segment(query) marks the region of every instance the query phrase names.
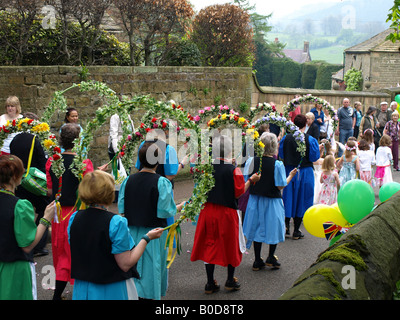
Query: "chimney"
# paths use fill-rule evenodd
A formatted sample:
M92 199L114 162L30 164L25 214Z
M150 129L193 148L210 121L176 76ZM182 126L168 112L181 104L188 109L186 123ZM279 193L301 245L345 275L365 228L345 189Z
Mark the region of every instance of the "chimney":
M308 41L304 41L304 47L303 51L306 53L309 52L309 42Z

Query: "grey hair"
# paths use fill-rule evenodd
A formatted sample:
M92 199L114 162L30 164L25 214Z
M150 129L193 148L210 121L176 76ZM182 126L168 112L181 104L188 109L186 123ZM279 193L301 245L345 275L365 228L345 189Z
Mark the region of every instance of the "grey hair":
M278 145L278 141L276 135L272 133L268 132L264 132L261 136L261 141L264 145L264 154L269 154L267 155L275 154L277 151Z
M212 153L214 158L219 157L226 157L231 155L232 151L232 139L229 137L224 135L220 135L213 138L212 145Z
M308 118L312 118L311 119L315 120L315 115L311 112L307 112L305 116Z

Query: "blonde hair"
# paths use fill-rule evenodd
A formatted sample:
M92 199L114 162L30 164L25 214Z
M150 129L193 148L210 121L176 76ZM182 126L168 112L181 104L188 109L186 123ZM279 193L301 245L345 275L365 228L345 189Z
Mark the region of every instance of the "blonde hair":
M20 114L21 112L21 107L20 102L18 98L19 97L13 96L9 96L6 100L5 105L5 109L7 109L7 105L9 105L16 106L17 112L17 114Z
M321 167L322 171L333 171L335 168L335 160L334 156L329 154L324 159Z
M392 140L389 135L383 135L380 140L379 142L379 146L391 146Z
M87 173L83 178L78 188L78 193L81 200L87 205L97 204L110 205L112 204L115 198L115 183L114 179L112 175L106 172L98 170Z
M352 158L353 152L356 152L357 148L356 143L354 140L348 140L345 146L345 155L346 159L348 159Z

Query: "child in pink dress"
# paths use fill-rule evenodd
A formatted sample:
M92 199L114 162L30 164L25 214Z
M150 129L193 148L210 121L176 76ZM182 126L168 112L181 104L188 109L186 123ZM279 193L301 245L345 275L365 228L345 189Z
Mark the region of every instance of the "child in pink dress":
M322 171L320 179L322 186L318 196L317 204L322 204L331 205L337 202L337 196L340 185L339 176L335 169L335 158L331 155L327 155L324 159L322 166Z

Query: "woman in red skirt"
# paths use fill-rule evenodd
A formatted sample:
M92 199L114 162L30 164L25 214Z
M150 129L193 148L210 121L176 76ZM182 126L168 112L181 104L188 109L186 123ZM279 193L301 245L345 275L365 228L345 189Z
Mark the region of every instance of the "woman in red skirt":
M225 136L219 136L213 139L213 161L215 185L208 195L208 198L203 210L200 212L195 235L193 248L191 256L191 261L201 260L205 262L207 277L207 283L205 287L205 293L210 294L219 290L220 287L214 279L214 274L215 264L228 268L228 276L225 285L225 289L229 291L235 291L240 289L240 285L238 281L234 276L235 267L240 266L242 255L239 244L239 218L237 210L237 199L249 188L250 183L254 183L260 179L259 175L254 173L246 183L240 170L233 165L231 157L232 151L232 140Z

